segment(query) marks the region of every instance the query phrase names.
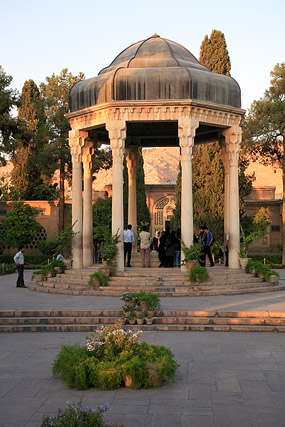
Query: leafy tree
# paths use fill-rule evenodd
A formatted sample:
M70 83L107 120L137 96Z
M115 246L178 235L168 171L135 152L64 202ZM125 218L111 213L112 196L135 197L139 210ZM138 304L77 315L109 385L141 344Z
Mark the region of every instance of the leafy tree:
M9 184L5 179L6 178L2 177L0 179L0 200L3 201L16 201L21 199L20 194L16 191L14 187Z
M38 243L38 247L41 252L51 258L53 255L61 253L66 257L69 257L71 254L71 247L72 239L76 234L73 230L74 225L70 224L65 231L55 233L53 237L48 241L42 241Z
M49 156L50 162L46 162L44 173L51 175L57 169L59 169L59 230L63 232L64 226L64 183L71 173L71 160L68 139L68 133L70 129L69 120L64 116L69 110L69 91L73 85L85 76L81 73L76 76L72 75L67 69L63 69L58 76L54 74L50 77L46 77L47 83L41 83L40 89L45 105L45 110L47 117L47 122L49 129L50 139L49 143L45 147L45 155Z
M269 89L265 90L264 96L257 101L253 102L247 115L244 120L243 127L243 148L249 154L253 160L259 160L266 165L273 165L281 168L283 172L283 225L282 240L283 244L282 263L285 264L285 170L285 111L285 63L277 63L271 73L271 79Z
M208 35L206 35L203 40L200 49L200 55L199 62L204 65L208 67L212 72L225 75L230 76L231 64L229 54L226 43L224 33L220 32L222 31L213 30L209 39Z
M33 239L36 235L43 227L37 222L35 218L38 214L38 210L30 206L25 204L21 200L13 205L11 209L7 214L2 223L4 230L2 241L3 246L17 247L21 246L25 246L31 243Z
M4 154L9 154L13 153L14 136L15 137L18 129L17 124L17 119L12 116L12 111L18 104L18 92L10 88L10 85L13 80L11 76L7 76L4 70L0 64L0 164L5 165L6 161Z

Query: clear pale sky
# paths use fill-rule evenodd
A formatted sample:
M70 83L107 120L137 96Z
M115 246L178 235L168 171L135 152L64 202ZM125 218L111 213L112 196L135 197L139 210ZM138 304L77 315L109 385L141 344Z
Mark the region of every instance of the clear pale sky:
M20 90L26 80L33 79L38 85L54 73L58 75L64 67L74 74L82 71L87 79L96 76L101 69L109 65L118 54L133 43L147 38L156 33L163 37L181 44L199 59L199 49L205 35L210 36L212 29L222 31L225 35L232 65L231 74L239 83L242 91L242 108L247 109L255 99L262 97L270 82L270 72L276 63L284 62L285 30L284 22L285 4L284 0L239 0L235 2L231 0L195 0L146 0L142 1L128 0L87 0L83 1L67 0L0 0L0 62L6 74L13 76L11 87Z

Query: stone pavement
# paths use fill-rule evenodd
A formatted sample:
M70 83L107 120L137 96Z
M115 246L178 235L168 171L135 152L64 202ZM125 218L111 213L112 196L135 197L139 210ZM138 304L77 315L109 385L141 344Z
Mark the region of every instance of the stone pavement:
M143 339L149 343L169 346L180 366L175 375L176 382L146 390L132 390L123 388L111 391L103 391L92 389L85 391L70 390L62 380L53 378L51 374L52 364L62 344L85 343L86 333L48 333L0 333L0 427L33 427L40 426L43 415L56 413L57 409L66 407L68 401L78 402L82 396L84 404L94 407L101 404L110 404L106 421L122 422L127 427L184 427L188 426L201 427L278 427L285 426L285 334L263 333L171 332L144 332ZM15 287L16 274L0 276L0 310L79 309L120 309L122 304L119 298L107 297L91 297L45 294ZM161 298L161 309L217 310L246 311L267 311L285 312L285 291L276 293L194 298ZM26 270L25 275L27 284L32 274ZM285 271L281 271L281 281L285 280Z

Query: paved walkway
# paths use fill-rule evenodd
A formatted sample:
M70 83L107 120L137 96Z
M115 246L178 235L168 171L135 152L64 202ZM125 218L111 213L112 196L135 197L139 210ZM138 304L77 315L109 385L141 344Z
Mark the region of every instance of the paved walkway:
M101 391L93 389L86 391L71 390L59 379L54 379L51 374L52 364L62 344L73 344L77 342L84 346L86 333L4 333L0 334L0 427L40 427L42 415L55 413L59 407L64 408L69 400L76 403L83 397L83 403L95 407L102 403L110 405L107 415L107 422L121 422L127 427L184 427L188 426L201 427L213 426L218 427L280 427L285 425L285 334L261 333L169 332L144 332L143 339L148 342L170 347L180 365L176 374L176 382L157 388L142 390L121 389L112 391ZM0 310L79 309L120 309L122 305L118 297L92 297L45 294L15 287L16 274L0 276ZM264 311L285 312L285 291L276 293L211 297L187 298L161 298L161 309L254 311ZM25 271L26 284L30 280L31 272ZM281 280L285 280L285 271L280 270Z

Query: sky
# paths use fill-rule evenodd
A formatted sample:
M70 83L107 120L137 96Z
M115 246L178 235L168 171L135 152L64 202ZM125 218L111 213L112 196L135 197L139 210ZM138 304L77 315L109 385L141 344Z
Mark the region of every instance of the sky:
M236 79L241 88L242 98L242 108L248 109L253 101L261 98L270 84L270 73L276 64L284 62L285 40L285 27L283 23L285 12L285 0L241 0L237 1L225 0L174 0L140 0L86 0L82 2L73 0L0 0L0 63L6 74L13 77L11 87L21 92L24 82L31 79L38 85L54 73L59 74L62 69L66 68L75 75L82 71L87 79L96 76L102 68L108 66L119 53L132 44L145 39L156 33L162 37L178 43L185 47L198 59L201 43L206 35L210 36L213 29L218 30L224 33L231 61L231 76Z

